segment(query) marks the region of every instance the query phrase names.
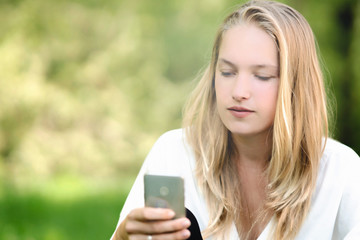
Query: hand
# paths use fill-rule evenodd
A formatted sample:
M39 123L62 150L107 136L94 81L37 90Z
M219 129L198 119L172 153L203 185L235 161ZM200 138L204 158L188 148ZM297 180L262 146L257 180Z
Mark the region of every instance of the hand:
M185 218L173 219L175 213L171 209L155 208L150 208L146 207L132 210L121 224L115 235L115 239L120 239L116 237L118 236L122 239L139 240L147 240L149 235L152 236L152 240L177 240L186 239L190 237L190 233L187 229L190 225L189 219Z

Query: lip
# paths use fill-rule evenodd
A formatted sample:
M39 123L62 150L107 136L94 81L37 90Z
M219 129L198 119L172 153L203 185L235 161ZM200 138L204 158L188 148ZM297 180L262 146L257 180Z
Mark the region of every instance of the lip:
M226 109L229 110L232 115L237 118L244 118L255 112L255 111L252 110L244 107L237 106L233 106Z

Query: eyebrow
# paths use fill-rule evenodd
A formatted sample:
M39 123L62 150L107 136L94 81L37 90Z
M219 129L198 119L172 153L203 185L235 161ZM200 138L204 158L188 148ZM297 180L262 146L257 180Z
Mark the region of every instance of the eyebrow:
M219 58L219 62L218 60L219 64L221 62L232 67L233 68L237 68L235 64L230 61L227 60L222 58Z
M262 64L258 64L258 65L251 66L256 69L271 68L277 71L279 70L278 67L278 66ZM237 66L233 63L230 61L223 58L219 58L219 63L223 63L228 65L232 67L233 68L237 69Z

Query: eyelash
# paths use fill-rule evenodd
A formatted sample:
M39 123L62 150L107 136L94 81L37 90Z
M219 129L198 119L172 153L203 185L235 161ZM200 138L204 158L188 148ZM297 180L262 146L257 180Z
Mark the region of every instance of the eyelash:
M220 72L223 77L229 77L235 75L234 73L230 72L220 71L222 72Z
M271 76L267 77L268 76L264 77L266 76L255 75L255 77L263 81L266 81L271 79L272 77Z
M255 74L254 76L258 79L264 81L270 80L270 79L274 77L270 76L263 76ZM221 73L221 76L226 77L230 77L234 75L235 75L235 73L223 71L219 72Z

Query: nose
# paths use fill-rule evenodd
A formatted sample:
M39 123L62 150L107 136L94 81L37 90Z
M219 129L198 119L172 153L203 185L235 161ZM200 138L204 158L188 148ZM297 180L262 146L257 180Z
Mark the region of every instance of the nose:
M239 74L234 82L234 84L232 92L232 98L237 101L242 101L250 98L251 97L250 76L248 76L245 74Z

